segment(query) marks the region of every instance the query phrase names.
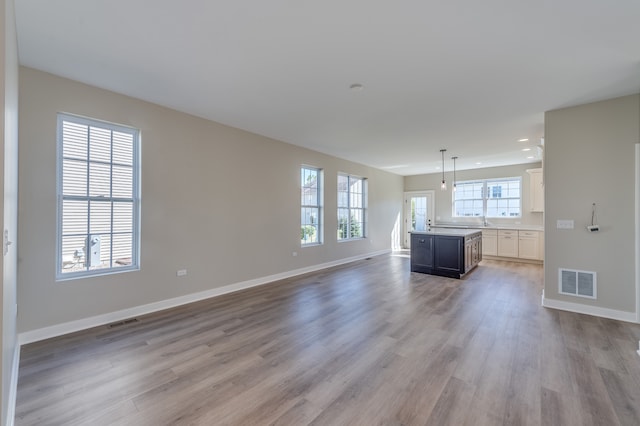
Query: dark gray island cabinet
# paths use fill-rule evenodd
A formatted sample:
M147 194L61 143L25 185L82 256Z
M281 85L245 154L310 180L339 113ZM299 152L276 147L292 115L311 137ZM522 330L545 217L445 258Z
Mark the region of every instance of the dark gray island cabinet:
M411 271L455 278L459 278L473 269L482 259L482 231L465 229L437 229L426 232L411 232Z

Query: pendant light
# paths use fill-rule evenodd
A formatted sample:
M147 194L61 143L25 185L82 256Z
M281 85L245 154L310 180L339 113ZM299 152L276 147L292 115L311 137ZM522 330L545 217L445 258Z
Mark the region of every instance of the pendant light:
M447 187L445 179L444 162L444 154L446 151L446 149L442 149L440 150L442 157L442 173L441 190L447 190Z
M452 190L455 192L457 188L456 187L456 159L458 158L457 156L453 156L452 158L453 162L453 183Z

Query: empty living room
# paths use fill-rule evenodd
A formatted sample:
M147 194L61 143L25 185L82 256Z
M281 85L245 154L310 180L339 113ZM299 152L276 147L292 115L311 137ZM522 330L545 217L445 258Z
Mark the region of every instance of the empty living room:
M640 48L640 4L572 0L526 4L459 2L250 2L192 0L180 3L3 0L3 160L2 425L640 425Z

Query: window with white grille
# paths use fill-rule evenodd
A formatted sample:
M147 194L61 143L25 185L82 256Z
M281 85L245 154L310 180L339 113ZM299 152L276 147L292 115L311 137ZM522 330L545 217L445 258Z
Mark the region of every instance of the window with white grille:
M58 158L58 209L57 278L61 279L139 269L139 131L132 128L66 114L59 114L57 134Z
M521 217L521 177L495 179L457 182L453 194L453 217L477 217L500 218L514 218Z
M367 227L366 219L367 199L367 179L344 174L338 174L337 180L338 210L338 223L337 240L357 239L366 237Z
M309 245L322 243L323 232L322 223L322 170L317 168L306 166L301 166L301 245Z

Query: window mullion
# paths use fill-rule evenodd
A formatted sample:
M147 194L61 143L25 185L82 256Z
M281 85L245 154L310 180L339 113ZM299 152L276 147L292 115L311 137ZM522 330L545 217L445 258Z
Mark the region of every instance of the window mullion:
M352 238L351 229L352 224L351 223L352 212L351 211L351 176L347 176L347 210L348 214L347 223L347 238Z
M110 176L109 180L110 186L109 190L110 208L110 226L109 230L110 234L109 255L109 267L113 267L113 249L114 243L113 239L114 235L113 233L114 227L114 212L113 189L113 131L110 131L110 163L109 168Z
M488 208L488 198L489 194L488 187L486 179L483 183L483 217L487 218Z
M91 218L91 209L90 192L91 166L90 168L91 162L90 163L91 155L91 126L87 126L87 133L86 137L87 145L87 155L86 160L87 164L86 181L87 209L87 227L85 239L84 267L84 270L89 270L89 264L88 259L90 248L89 246L90 242Z

